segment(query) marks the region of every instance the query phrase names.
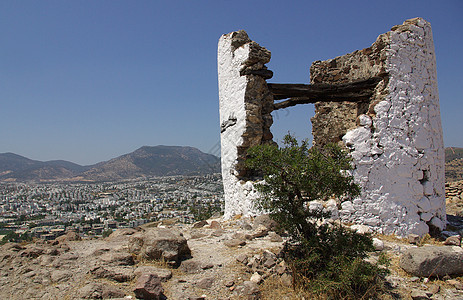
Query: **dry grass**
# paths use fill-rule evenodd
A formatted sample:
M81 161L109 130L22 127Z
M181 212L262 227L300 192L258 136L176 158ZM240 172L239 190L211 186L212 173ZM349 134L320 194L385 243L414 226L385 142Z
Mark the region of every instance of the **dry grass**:
M383 241L391 242L392 243L405 244L409 244L407 239L403 238L399 238L399 237L393 234L388 235L382 234L376 234L372 237L375 237Z
M226 268L229 274L233 274L235 285L238 285L243 282L249 279L251 275L250 270L247 266L235 260L230 264L226 266Z
M393 274L397 276L405 278L408 278L413 277L410 274L403 270L400 266L400 257L396 255L386 254L387 256L390 260L390 265L388 268L391 272L391 274Z
M170 266L169 262L162 258L157 260L148 259L142 258L141 257L138 261L138 266L152 266L164 269L172 269L171 264Z
M261 295L262 295L262 299L275 300L287 299L290 300L302 299L305 297L297 293L294 289L283 284L278 276L272 276L267 278L264 282L260 287ZM313 298L308 298L308 293L305 299L315 299Z
M243 217L241 216L243 215L239 214L234 216L229 220L232 221L236 221L241 219Z
M324 300L331 299L328 295L311 293L304 289L300 287L293 288L288 286L284 285L278 276L267 278L264 282L260 287L261 294L263 299L268 300L283 300L281 299L290 300ZM386 300L390 300L395 299L391 295L384 294L380 295L379 294L377 299ZM361 300L364 298L359 298Z
M441 246L444 244L440 241L434 238L432 238L429 234L425 234L427 235L423 236L417 245L418 246L422 246L426 244Z
M379 234L375 234L374 236L383 241L385 241L398 244L405 244L405 245L409 244L409 240L405 238L401 238L397 236L392 234L390 235ZM422 246L426 244L436 245L440 246L444 244L443 243L437 239L436 239L432 237L428 234L425 234L420 240L417 245L418 246Z

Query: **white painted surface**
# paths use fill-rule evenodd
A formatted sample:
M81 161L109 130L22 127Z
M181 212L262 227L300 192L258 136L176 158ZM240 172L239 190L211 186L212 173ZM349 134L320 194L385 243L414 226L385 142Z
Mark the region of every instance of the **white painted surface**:
M389 75L389 93L385 99L375 106L376 116L371 124L366 117L359 118L362 126L348 132L342 139L352 150L356 169L354 173L356 180L365 189L360 198L344 205L340 213L343 220L368 225L376 231L388 234L393 233L403 236L413 233L422 235L428 232L427 221L442 229L446 223L445 202L444 153L437 84L434 48L430 24L421 19L416 22L417 26L409 24L409 31L402 32L390 31L390 43L387 53L387 71Z
M235 215L240 214L247 216L254 212L253 205L253 200L256 196L256 192L251 184L239 180L236 176L235 166L238 161L238 154L237 147L243 144L243 135L246 129L245 94L248 82L247 76L240 76L239 72L245 65L250 53L250 49L249 44L245 44L233 51L232 42L232 33L221 36L218 46L218 70L220 113L220 125L230 119L236 118L236 124L227 128L221 135L221 152L222 174L224 188L225 202L225 212L224 217L227 219Z
M359 198L343 203L338 215L343 221L366 225L377 232L405 236L412 233L422 235L428 232L428 223L441 229L445 227L444 153L438 94L434 48L430 24L419 18L414 25L410 24L407 32L393 31L389 33L390 42L387 48L387 71L389 75L388 96L375 106L376 117L372 118L366 115L359 116L359 127L348 132L342 139L352 151L355 166L354 177L364 190ZM240 214L247 216L257 213L252 203L258 195L251 183L238 180L235 168L238 161L237 147L243 145L243 136L247 126L246 122L245 95L249 83L248 76L240 76L239 72L246 64L250 56L251 47L247 43L233 51L232 33L220 37L218 49L218 69L221 124L236 117L236 124L229 127L221 134L221 146L222 172L225 196L225 219Z

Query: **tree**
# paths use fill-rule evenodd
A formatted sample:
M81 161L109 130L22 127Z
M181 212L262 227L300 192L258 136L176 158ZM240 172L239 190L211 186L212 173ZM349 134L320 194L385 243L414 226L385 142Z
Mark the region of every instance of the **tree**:
M346 152L336 145L331 144L323 147L309 147L308 141L304 140L300 145L296 139L289 134L284 137L284 146L280 148L276 145L268 144L251 147L247 153L246 166L261 176L262 180L254 185L261 195L257 200L257 207L271 215L289 235L290 239L285 246L284 253L295 273L298 283L311 289L331 293L333 298L355 298L374 291L371 287L376 281L381 271L377 266L370 265L362 260L373 248L371 237L355 233L338 224L321 221L329 217L329 213L321 209L310 209L309 203L314 200L325 200L332 198L343 200L358 196L361 191L350 172L352 168L351 159ZM346 274L359 274L363 276L346 276Z
M307 140L302 141L300 146L295 138L288 134L284 138L284 147L280 148L275 145L268 144L256 146L249 149L246 163L247 167L259 171L263 176L264 181L255 185L262 196L258 200L258 208L271 213L275 220L279 222L290 233L291 237L297 240L301 238L310 239L316 232L316 224L311 220L329 217L321 210L310 210L308 206L309 202L315 200L326 200L331 197L354 197L359 195L360 187L354 183L353 178L348 172L351 168L351 160L344 151L335 145L328 145L322 148L316 147L309 148Z

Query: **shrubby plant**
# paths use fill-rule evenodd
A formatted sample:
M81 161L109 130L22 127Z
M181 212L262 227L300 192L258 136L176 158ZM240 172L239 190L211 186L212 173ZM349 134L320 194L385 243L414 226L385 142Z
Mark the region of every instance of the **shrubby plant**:
M26 232L25 232L21 234L10 231L4 236L0 242L0 245L2 245L9 242L17 242L15 243L24 242L29 242L33 240L32 236Z
M310 209L309 203L314 200L326 200L330 198L347 199L360 195L360 189L350 174L352 168L350 156L337 145L330 144L323 147L309 147L308 140L302 141L300 145L296 139L289 134L284 137L284 147L268 144L255 146L249 149L246 164L248 168L260 174L264 180L255 185L261 195L256 204L260 209L269 213L289 235L290 239L286 244L284 249L285 257L293 269L297 285L310 289L314 294L322 294L331 298L349 298L353 299L374 293L377 289L380 276L384 273L383 269L364 261L368 251L374 251L370 235L361 235L333 222L322 222L331 215L322 209Z

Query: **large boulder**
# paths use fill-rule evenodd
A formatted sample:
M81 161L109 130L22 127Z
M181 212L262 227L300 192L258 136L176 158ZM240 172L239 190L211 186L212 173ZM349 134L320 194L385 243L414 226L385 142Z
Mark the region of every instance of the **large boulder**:
M452 275L463 275L463 248L452 246L428 246L426 247L420 247L407 249L400 258L400 266L406 271L416 276L425 277Z
M166 228L149 228L147 230L133 234L129 240L128 247L130 252L141 256L141 258L149 260L158 260L162 259L169 262L177 265L183 259L191 256L191 252L188 246L187 241L182 234L174 230Z

